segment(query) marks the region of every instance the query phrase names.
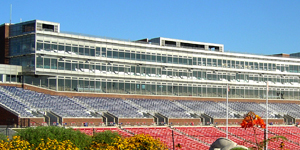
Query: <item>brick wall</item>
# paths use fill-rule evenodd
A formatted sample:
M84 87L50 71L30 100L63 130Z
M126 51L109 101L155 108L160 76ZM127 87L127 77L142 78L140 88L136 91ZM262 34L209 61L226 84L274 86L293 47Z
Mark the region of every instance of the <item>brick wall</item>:
M38 126L42 126L42 123L45 122L45 118L43 117L39 117L35 118L19 118L19 127L23 127Z
M201 123L202 123L200 118L190 119L188 119L184 118L186 119L174 118L173 119L169 119L169 124L173 123L171 124L174 125L201 125Z
M0 107L0 125L11 125L15 124L18 125L18 120L19 122L18 115L14 113L11 113L13 112L7 110L2 107Z
M240 125L240 123L241 123L243 119L242 118L240 119L228 119L228 124L231 125ZM284 124L284 119L268 119L269 124L270 123L272 122L274 124ZM214 119L214 124L218 123L216 124L218 125L226 125L226 119ZM265 123L266 121L266 119L262 119L264 120Z
M154 118L119 118L119 124L122 123L122 125L152 125L154 121Z
M63 122L68 124L65 126L72 126L70 125L77 126L83 126L84 121L85 122L89 124L87 125L93 125L97 126L102 125L101 123L103 122L103 118L63 118L62 121Z

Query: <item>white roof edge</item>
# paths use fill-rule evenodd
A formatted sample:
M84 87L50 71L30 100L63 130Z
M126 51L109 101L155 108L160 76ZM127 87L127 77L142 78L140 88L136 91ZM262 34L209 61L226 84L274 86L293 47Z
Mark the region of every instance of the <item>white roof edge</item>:
M156 37L164 40L169 40L183 42L191 43L200 44L208 44L213 45L224 46L224 44L210 43L204 42L192 41L186 40L176 39L170 38L160 37ZM155 39L154 37L153 39Z

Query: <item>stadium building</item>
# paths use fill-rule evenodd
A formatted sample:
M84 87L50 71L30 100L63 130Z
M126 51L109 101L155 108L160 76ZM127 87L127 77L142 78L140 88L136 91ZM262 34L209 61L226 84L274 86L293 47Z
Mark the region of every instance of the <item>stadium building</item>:
M230 124L238 124L246 112L254 111L265 119L267 117L265 112L266 108L265 100L267 90L270 101L268 118L275 124L295 124L300 121L299 103L300 95L300 60L297 53L293 54L260 55L226 52L222 44L207 43L166 38L162 37L132 41L65 32L61 32L59 23L37 20L33 20L21 23L0 25L0 106L0 112L6 116L1 118L0 124L15 124L19 126L27 126L47 124L51 125L56 123L69 126L80 125L84 122L94 126L119 124L124 125L163 125L167 124L180 125L195 125L224 124L226 116L226 106L224 101L229 90L229 98Z
M266 87L266 81L269 81L269 96L273 99L285 99L298 100L300 95L299 91L300 59L274 56L269 56L224 52L223 44L217 44L197 42L165 38L144 39L136 41L128 41L70 33L60 32L60 24L46 21L34 20L11 25L3 24L2 28L10 27L4 34L8 35L5 47L1 49L2 53L2 61L7 64L21 66L22 72L11 74L2 71L1 82L21 82L40 87L57 91L84 92L147 95L179 96L198 97L208 97L221 98L226 97L226 85L230 84L230 89L229 98L265 99Z

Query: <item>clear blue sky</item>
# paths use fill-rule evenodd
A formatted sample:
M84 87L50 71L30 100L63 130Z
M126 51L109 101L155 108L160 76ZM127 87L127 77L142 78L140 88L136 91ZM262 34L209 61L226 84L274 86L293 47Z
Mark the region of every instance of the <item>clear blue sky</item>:
M262 0L201 0L129 0L96 0L90 1L86 0L64 0L58 1L30 0L26 1L20 0L2 0L0 3L0 24L9 22L10 3L13 7L12 22L15 23L20 22L20 18L24 21L36 19L61 23L61 31L68 31L115 38L135 40L145 38L163 37L204 42L225 44L225 51L230 51L261 54L290 53L300 52L300 0Z

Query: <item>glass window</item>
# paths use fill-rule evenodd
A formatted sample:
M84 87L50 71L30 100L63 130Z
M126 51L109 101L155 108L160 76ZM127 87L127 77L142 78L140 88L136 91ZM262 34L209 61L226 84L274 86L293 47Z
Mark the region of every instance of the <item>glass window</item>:
M231 61L229 60L227 60L227 68L230 68L231 66Z
M139 61L141 60L141 55L140 54L136 54L136 60Z
M101 56L104 57L106 57L106 48L103 47L102 50Z
M195 57L193 57L193 65L197 65L197 58Z
M78 47L72 47L72 52L78 55Z
M71 70L71 62L69 61L65 63L65 70Z
M162 56L162 63L166 63L167 61L167 57L166 56Z
M77 70L78 66L78 62L72 62L72 69L73 71Z
M130 53L125 53L125 59L130 60Z
M71 47L70 46L66 46L66 52L70 52L71 51Z
M183 58L183 64L186 65L187 65L187 59L185 58Z
M96 51L95 56L100 56L101 54L101 48L100 47L96 47Z
M218 67L222 67L222 61L223 60L219 59L217 61L218 64L217 65Z
M259 63L259 70L263 70L263 63Z
M136 53L130 53L131 55L131 60L135 60L136 59L135 54Z
M120 59L124 59L126 57L124 55L126 54L123 52L119 52L119 57Z
M254 66L253 67L253 62L249 62L249 64L248 69L249 69L253 70Z
M244 69L245 67L244 61L241 61L240 63L241 69Z
M44 68L46 69L50 69L50 58L44 58Z
M79 55L84 55L84 48L80 47L79 48Z
M57 50L58 49L56 44L50 44L50 50Z
M44 49L47 51L50 51L50 44L45 43L44 45Z
M259 63L256 62L254 62L254 69L257 70L259 69ZM262 64L262 63L261 64ZM262 66L262 65L261 65Z
M112 58L112 52L109 48L107 51L107 56L108 58Z
M43 50L43 43L37 43L37 50Z
M151 55L149 54L147 55L146 56L146 60L147 62L151 62Z
M119 58L119 52L117 51L113 51L113 58Z
M212 66L212 61L211 63L212 59L208 58L207 58L207 66Z
M86 56L90 56L90 49L89 48L85 48L84 51L84 55Z
M64 51L64 47L65 49L64 45L59 45L59 46L58 50L63 51Z
M180 63L179 62L178 57L175 56L173 59L173 63L176 64Z
M95 49L90 49L90 56L95 56Z
M37 68L43 68L43 58L41 57L37 57L37 64L36 62Z
M142 62L143 61L146 61L146 55L145 54L141 54L142 59L141 57Z
M156 55L154 54L152 55L151 56L151 60L152 62L156 62Z
M58 64L58 70L64 70L64 62L63 61L59 61Z
M160 63L161 63L161 56L157 56L157 62Z
M206 58L202 58L202 65L205 66L206 66Z
M189 58L187 60L187 65L192 65L192 60L193 59Z
M179 58L179 64L183 64L183 59L181 58Z
M232 61L231 64L231 68L235 68L236 66L235 61Z
M57 69L57 59L51 59L51 69ZM49 67L50 69L50 64Z

